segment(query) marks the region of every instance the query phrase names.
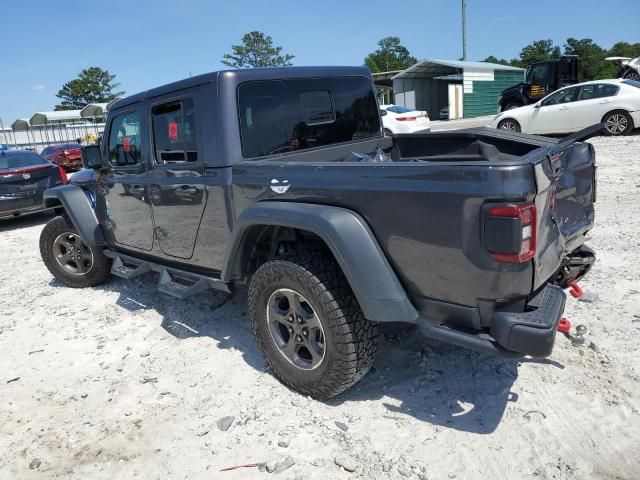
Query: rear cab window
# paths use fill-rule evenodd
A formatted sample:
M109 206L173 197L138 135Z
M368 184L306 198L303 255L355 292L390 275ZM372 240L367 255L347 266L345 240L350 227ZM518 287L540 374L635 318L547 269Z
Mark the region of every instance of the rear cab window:
M381 135L379 111L370 78L353 76L347 77L251 81L238 86L238 99L242 150L244 158L253 158L366 139Z
M137 165L141 163L140 134L141 130L140 125L140 117L138 111L134 111L115 116L111 122L108 145L108 156L110 165L118 167Z
M619 87L615 85L609 84L589 84L587 85L583 85L581 88L578 100L586 100L595 99L614 96L618 93Z
M628 80L624 80L621 82L627 85L635 87L640 89L640 81L627 79Z

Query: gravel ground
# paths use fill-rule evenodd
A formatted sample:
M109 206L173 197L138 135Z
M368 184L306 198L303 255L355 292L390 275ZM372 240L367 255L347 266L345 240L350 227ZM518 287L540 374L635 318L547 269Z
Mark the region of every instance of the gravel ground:
M285 389L267 370L248 327L242 296L231 299L207 293L183 302L156 293L153 275L127 282L116 279L97 289L70 290L51 278L38 256L38 236L49 215L26 217L0 223L0 360L0 479L29 478L258 479L272 477L286 479L416 479L548 479L640 479L640 355L637 338L640 332L640 277L636 263L640 240L638 197L640 190L640 135L622 138L595 138L600 169L596 225L589 244L597 250L599 261L582 285L587 294L583 301L568 300L567 318L588 328L586 345L577 347L559 335L553 357L544 361L498 359L421 338L413 331L387 332L375 370L351 391L327 402L316 402ZM220 472L225 467L256 463L265 465Z

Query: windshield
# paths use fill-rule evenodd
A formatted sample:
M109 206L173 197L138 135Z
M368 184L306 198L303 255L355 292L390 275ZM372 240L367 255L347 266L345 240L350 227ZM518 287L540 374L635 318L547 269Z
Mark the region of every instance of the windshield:
M623 83L640 89L640 81L634 80L625 80L621 82Z
M387 110L398 114L406 113L414 111L415 110L406 107L395 105L394 106L388 107Z
M49 163L39 155L29 152L5 152L0 155L0 170L11 170L19 168L28 167L39 165L45 165Z

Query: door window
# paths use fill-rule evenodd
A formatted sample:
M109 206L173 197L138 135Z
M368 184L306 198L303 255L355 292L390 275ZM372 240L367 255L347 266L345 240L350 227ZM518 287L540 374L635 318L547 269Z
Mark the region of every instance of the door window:
M165 164L166 163L197 162L198 158L194 105L192 99L184 99L153 107L152 112L154 146L155 150L155 159L157 163Z
M587 85L582 85L580 93L579 100L587 100L608 97L615 96L620 88L616 86L609 84L591 84Z
M572 102L576 100L579 89L578 87L572 87L557 91L553 93L547 97L542 101L542 106L548 106L562 104Z
M109 158L109 163L113 166L127 166L136 165L141 163L140 141L140 121L138 112L130 112L114 117L111 123L108 146Z

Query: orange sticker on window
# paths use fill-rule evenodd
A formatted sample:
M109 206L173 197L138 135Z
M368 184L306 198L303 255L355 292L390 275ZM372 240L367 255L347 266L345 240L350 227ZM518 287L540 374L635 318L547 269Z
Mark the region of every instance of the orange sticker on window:
M177 140L178 136L178 124L175 122L169 122L168 125L168 138L171 140Z
M123 143L124 151L126 152L130 152L131 144L130 146L130 141L129 137L125 136L124 138L123 136Z

